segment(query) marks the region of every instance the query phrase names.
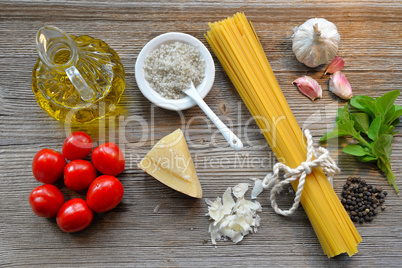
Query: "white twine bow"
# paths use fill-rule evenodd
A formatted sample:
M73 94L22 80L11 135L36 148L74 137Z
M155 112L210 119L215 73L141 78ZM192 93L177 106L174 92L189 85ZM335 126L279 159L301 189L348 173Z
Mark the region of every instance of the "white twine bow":
M273 173L269 173L263 180L261 185L263 189L271 188L270 195L271 205L274 209L276 213L284 216L288 216L294 213L294 211L298 208L303 189L305 182L306 176L312 172L312 168L320 166L327 175L329 181L333 186L333 176L341 171L340 170L325 148L320 147L316 150L313 146L313 140L310 132L307 128L304 132L304 134L307 140L307 157L306 161L301 163L296 169L292 169L281 163L274 164ZM283 210L279 208L276 202L276 194L281 192L284 186L294 181L299 178L299 182L292 207L288 210ZM284 176L285 180L279 181L278 178L280 170L285 172ZM317 159L312 160L313 156Z

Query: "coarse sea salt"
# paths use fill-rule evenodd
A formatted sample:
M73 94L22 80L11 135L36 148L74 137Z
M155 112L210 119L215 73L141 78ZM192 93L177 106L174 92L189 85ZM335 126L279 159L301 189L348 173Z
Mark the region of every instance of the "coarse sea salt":
M197 48L191 45L180 42L176 42L174 43L161 45L160 48L153 50L146 58L144 64L144 73L145 77L152 89L153 89L163 97L169 99L179 99L187 96L181 91L188 89L192 81L196 88L203 80L205 76L205 62Z
M253 202L245 199L244 196L248 189L249 185L248 183L241 183L233 187L233 195L237 198L236 203L232 196L232 190L229 186L221 198L219 196L214 202L206 198L206 202L209 206L207 215L213 220L209 227L209 231L211 234L211 238L212 244L216 245L216 241L223 239L230 238L233 242L237 243L241 241L246 234L257 232L257 228L260 224L260 218L256 213L262 211L262 208L259 202L255 201Z

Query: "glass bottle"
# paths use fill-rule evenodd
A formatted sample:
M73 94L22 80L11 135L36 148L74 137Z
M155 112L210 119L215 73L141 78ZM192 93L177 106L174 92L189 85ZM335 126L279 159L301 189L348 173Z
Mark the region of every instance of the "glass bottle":
M116 52L101 40L86 36L71 36L54 26L44 26L38 32L36 40L36 46L39 57L34 67L32 75L32 88L39 106L55 119L72 123L85 123L104 116L118 103L125 87L125 75L124 68Z

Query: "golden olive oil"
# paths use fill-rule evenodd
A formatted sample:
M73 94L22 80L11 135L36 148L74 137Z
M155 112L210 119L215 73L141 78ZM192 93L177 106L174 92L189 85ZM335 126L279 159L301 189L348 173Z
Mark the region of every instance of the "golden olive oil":
M47 65L39 58L34 67L32 75L33 79L32 84L32 88L37 100L39 106L46 111L49 115L58 120L74 123L85 123L104 116L109 110L114 109L125 89L125 75L124 68L117 53L101 40L92 38L88 36L81 36L77 37L71 36L78 48L78 57L77 61L73 63L95 94L94 101L88 102L83 100L69 79L64 70L57 69ZM50 59L55 66L67 64L71 59L71 51L65 46L53 54Z

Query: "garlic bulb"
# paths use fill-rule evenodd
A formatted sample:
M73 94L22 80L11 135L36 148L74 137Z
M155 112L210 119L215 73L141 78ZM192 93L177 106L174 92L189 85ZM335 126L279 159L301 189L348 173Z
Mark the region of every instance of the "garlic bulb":
M295 31L292 37L293 47L292 45L293 51L299 61L310 67L314 67L325 63L336 55L340 41L340 36L335 25L327 20L322 18L314 18L308 20L300 26L295 28Z

